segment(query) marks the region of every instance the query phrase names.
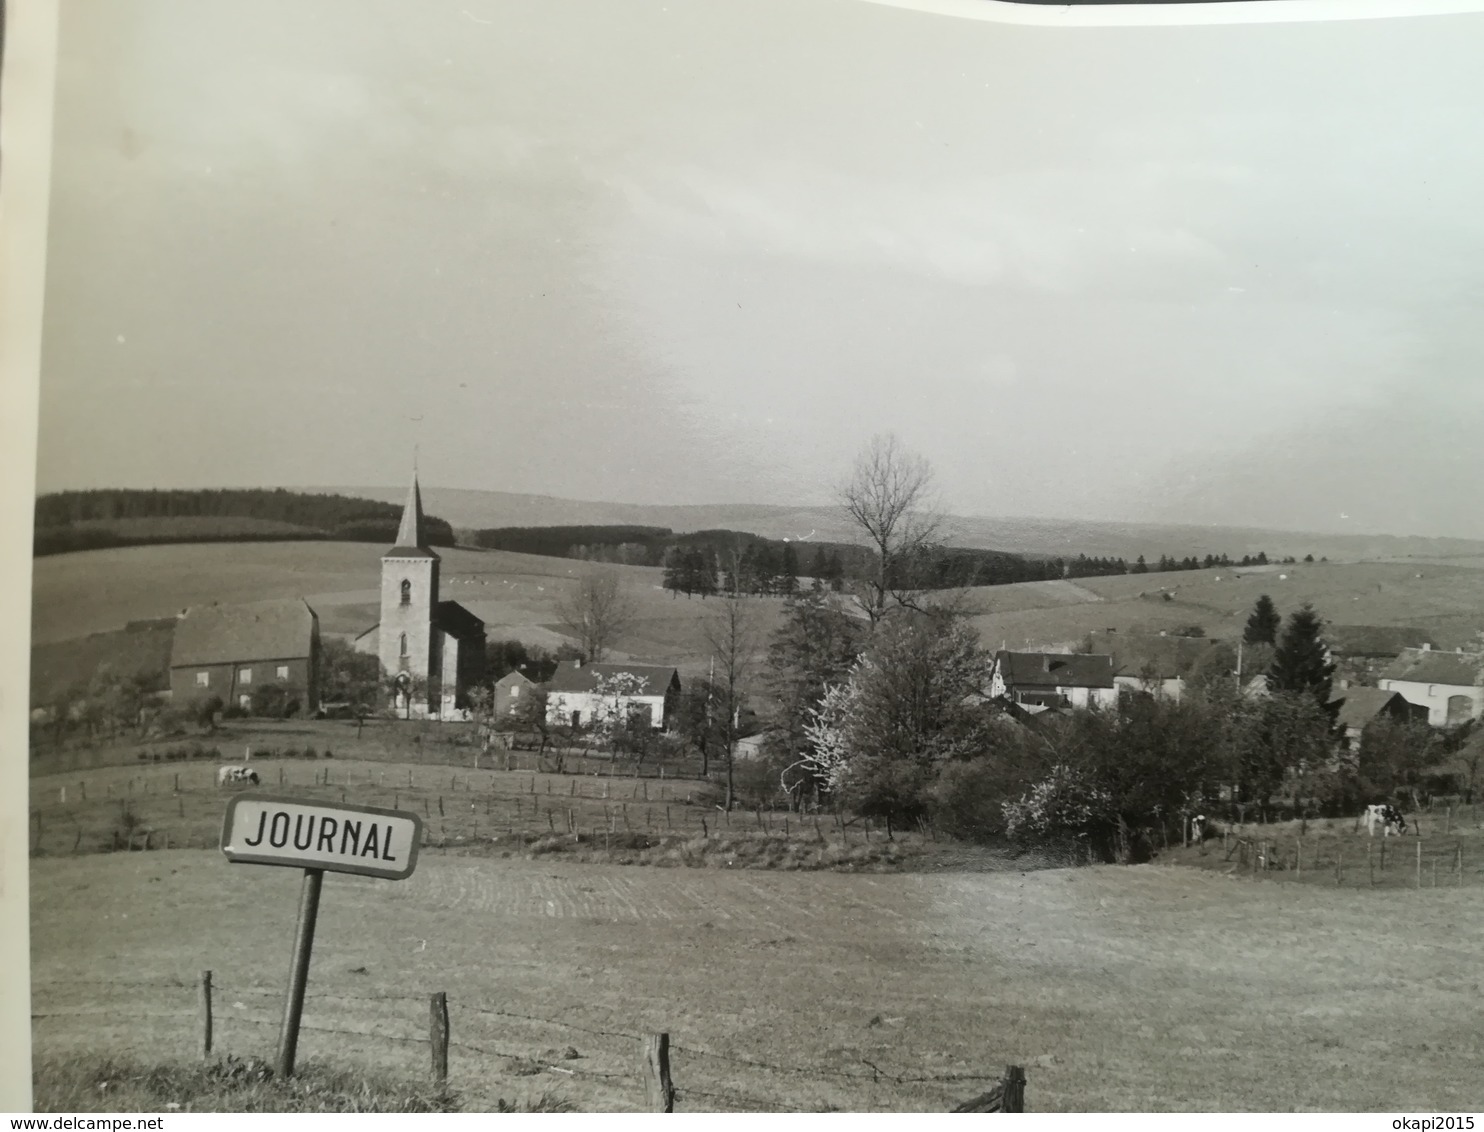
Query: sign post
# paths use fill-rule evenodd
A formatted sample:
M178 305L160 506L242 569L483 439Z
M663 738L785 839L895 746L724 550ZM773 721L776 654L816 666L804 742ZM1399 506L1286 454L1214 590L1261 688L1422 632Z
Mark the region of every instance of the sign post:
M421 837L422 821L415 813L361 806L327 805L286 797L245 793L229 801L224 821L221 849L231 862L303 868L304 877L276 1067L280 1078L293 1075L323 877L326 870L391 879L406 879L415 868Z

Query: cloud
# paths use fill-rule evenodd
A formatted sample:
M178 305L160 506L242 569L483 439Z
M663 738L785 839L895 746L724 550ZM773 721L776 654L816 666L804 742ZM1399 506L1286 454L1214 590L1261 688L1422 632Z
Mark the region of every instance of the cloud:
M724 170L693 165L674 166L614 178L635 222L651 233L677 237L701 249L734 251L828 264L888 267L971 286L1017 286L1064 295L1098 289L1169 291L1198 278L1215 280L1227 262L1214 240L1182 225L1160 224L1157 201L1184 181L1210 177L1213 171L1147 163L1124 168L1040 169L933 184L858 179L821 169ZM1232 181L1233 171L1223 168L1222 179Z

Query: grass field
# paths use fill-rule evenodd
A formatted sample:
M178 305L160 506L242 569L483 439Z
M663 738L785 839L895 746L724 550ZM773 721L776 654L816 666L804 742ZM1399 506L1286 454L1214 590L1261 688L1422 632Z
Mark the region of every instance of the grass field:
M1345 625L1406 625L1428 630L1439 647L1452 648L1466 644L1484 625L1484 571L1471 566L1363 562L1298 564L1261 570L1222 569L1081 579L1074 583L1023 583L1011 586L977 588L969 594L973 620L987 646L1020 647L1078 643L1091 631L1111 628L1126 632L1160 632L1200 625L1211 638L1236 639L1259 595L1269 594L1285 616L1307 600L1330 623Z
M1476 890L1362 891L1241 881L1194 869L1151 866L991 874L857 875L637 868L428 855L403 883L327 876L300 1056L336 1068L413 1078L427 1069L427 995L447 991L452 1025L451 1082L468 1110L552 1095L587 1111L639 1108L638 1034L668 1030L679 1110L818 1109L942 1111L985 1088L1007 1062L1026 1065L1030 1111L1236 1110L1461 1111L1484 1105L1478 1013L1484 915ZM300 883L297 871L237 865L199 849L32 861L33 1035L38 1059L90 1053L157 1060L188 1059L195 1043L196 972L214 971L219 1054L271 1056Z
M255 757L250 764L261 777L260 790L300 797L408 810L422 815L428 851L491 857L555 857L623 864L720 868L886 870L1007 867L1004 854L915 830L886 832L878 823L848 815L810 815L721 809L722 788L717 780L658 775L653 765L636 778L602 758L571 758L565 772L471 768L447 763ZM30 851L37 858L217 845L228 791L216 785L217 758L119 763L31 774L29 799ZM261 755L261 737L252 744Z
M190 544L112 549L37 558L33 589L33 645L62 641L119 628L128 621L172 616L187 606L210 602L242 602L302 596L317 610L323 633L354 634L368 628L378 617L381 548L364 543L285 543ZM637 609L633 623L614 645L618 654L698 667L709 654L703 622L716 603L676 596L661 589L662 571L656 568L587 564L570 560L492 551L442 549L441 593L444 598L460 601L486 622L488 638L512 637L551 648L564 639L554 606L585 569L616 572ZM774 627L782 599L756 599L753 603L763 637Z
M1221 569L975 588L964 599L987 646L1073 645L1092 630L1165 631L1200 625L1211 638L1237 635L1259 594L1269 593L1284 613L1309 600L1333 624L1411 625L1430 631L1441 648L1463 645L1484 623L1484 570L1471 565L1357 562L1300 564L1263 570ZM33 642L56 642L117 628L127 621L172 615L188 605L211 601L234 602L303 595L317 609L325 633L355 633L376 620L379 549L361 543L247 543L142 547L52 556L36 561L33 613ZM507 635L550 647L563 639L554 606L575 575L590 567L619 573L639 613L615 647L635 658L670 660L697 670L709 653L702 622L714 603L674 596L661 589L661 570L643 567L589 566L568 560L495 552L443 550L443 595L462 602L486 621L491 639ZM763 636L776 624L782 601L759 598L755 603Z

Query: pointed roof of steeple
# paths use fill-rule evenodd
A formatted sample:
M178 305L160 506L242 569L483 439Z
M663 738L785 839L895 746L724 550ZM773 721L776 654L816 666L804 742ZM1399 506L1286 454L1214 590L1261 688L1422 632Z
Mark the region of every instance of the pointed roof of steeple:
M439 557L425 545L424 526L424 516L417 473L414 469L396 539L396 544L385 557Z

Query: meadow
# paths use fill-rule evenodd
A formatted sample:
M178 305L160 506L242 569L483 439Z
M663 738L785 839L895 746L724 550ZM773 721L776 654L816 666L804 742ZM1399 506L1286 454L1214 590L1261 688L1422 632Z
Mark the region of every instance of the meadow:
M1211 872L1161 866L879 875L641 868L426 854L408 882L327 876L300 1049L307 1064L411 1080L426 1075L428 995L447 992L451 1022L450 1082L465 1109L561 1102L583 1110L639 1110L639 1035L670 1032L678 1110L942 1111L988 1087L1007 1062L1026 1066L1029 1111L1471 1111L1484 1103L1477 1067L1484 1045L1477 1023L1484 914L1475 889L1363 890L1249 882ZM298 871L227 863L217 852L175 850L33 860L31 878L34 1045L42 1064L82 1055L186 1063L196 1046L196 973L214 972L217 1055L272 1057L297 901Z
M1112 628L1122 632L1175 632L1195 625L1211 638L1237 640L1259 595L1269 594L1284 615L1309 601L1328 622L1341 625L1390 625L1416 627L1431 633L1438 648L1455 648L1469 644L1484 622L1484 571L1474 566L1376 562L1313 563L1257 568L1229 568L1078 579L1074 582L1023 583L1002 587L979 587L968 592L965 606L987 647L1076 646L1092 631Z
M889 869L911 861L919 867L995 867L996 856L922 831L892 831L852 815L810 815L723 809L718 781L663 775L653 766L640 778L602 758L573 758L561 775L532 769L476 769L440 763L261 757L266 748L256 745L250 765L260 776L260 790L291 796L412 811L424 818L424 843L440 852L497 856L548 856L642 865L711 867ZM217 785L217 760L204 745L196 750L209 757L171 760L167 754L190 749L181 745L159 748L162 760L135 764L117 763L30 776L29 851L38 857L217 846L228 791ZM498 760L502 767L520 761L518 756Z
M1096 629L1159 633L1199 626L1210 638L1236 638L1259 594L1269 593L1284 613L1309 600L1333 624L1408 625L1429 631L1440 648L1464 646L1484 624L1484 570L1476 566L1371 561L1156 573L972 588L957 595L988 647L1074 646ZM313 542L172 545L82 552L36 560L33 607L33 644L44 645L119 628L129 621L171 616L191 604L303 596L317 610L325 633L354 634L376 622L380 548L364 544ZM618 573L637 615L614 645L618 656L671 662L698 673L709 653L704 623L715 602L665 592L659 568L591 564L497 551L443 550L443 595L461 602L486 621L489 638L511 637L552 648L565 639L554 606L585 569ZM755 598L760 643L779 621L782 599Z
M380 545L301 541L297 543L186 544L112 549L37 558L33 582L32 648L122 628L127 622L173 616L188 606L211 602L233 603L302 596L318 613L323 634L355 635L375 623L379 616ZM485 621L489 639L512 638L551 648L567 640L556 612L557 601L587 569L617 573L637 612L614 646L618 657L673 662L697 671L711 651L705 640L705 617L717 603L664 591L660 568L589 564L573 560L491 551L442 549L441 595L460 602ZM752 598L761 640L777 624L782 599Z

